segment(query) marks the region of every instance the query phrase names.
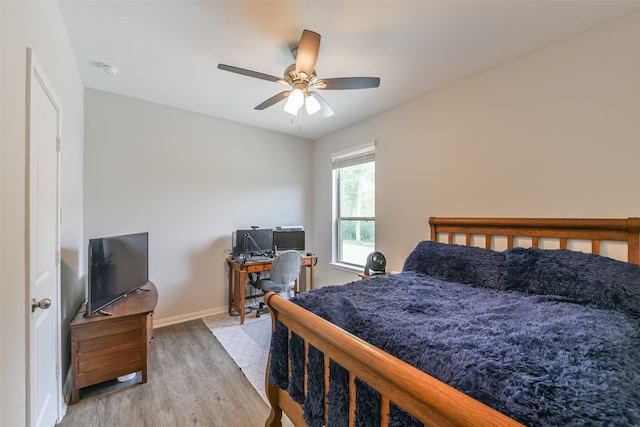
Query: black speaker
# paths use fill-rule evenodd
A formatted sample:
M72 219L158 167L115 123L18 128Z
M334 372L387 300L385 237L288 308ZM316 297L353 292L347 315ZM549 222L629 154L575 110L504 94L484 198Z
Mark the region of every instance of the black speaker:
M368 255L364 271L364 275L372 275L385 274L386 262L384 255L380 252L375 251Z

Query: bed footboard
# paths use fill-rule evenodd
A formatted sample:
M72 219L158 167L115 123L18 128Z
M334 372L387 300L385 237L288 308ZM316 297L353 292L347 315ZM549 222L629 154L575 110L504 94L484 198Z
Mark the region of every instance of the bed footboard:
M349 372L350 391L349 402L349 426L354 426L356 393L354 385L356 377L381 394L381 426L388 426L389 402L394 403L427 426L455 425L460 426L522 426L518 422L451 387L389 354L377 348L274 293L265 295L265 301L271 310L273 327L277 320L305 341L305 359L308 357L308 345L312 345L325 355L325 365L330 358ZM292 399L286 391L269 384L269 365L266 377L266 388L271 407L271 412L265 426L281 427L281 416L283 411L296 426L306 426L301 406ZM328 370L325 370L325 391L329 389ZM305 397L307 380L307 362L304 369ZM327 397L325 392L325 426L327 423Z

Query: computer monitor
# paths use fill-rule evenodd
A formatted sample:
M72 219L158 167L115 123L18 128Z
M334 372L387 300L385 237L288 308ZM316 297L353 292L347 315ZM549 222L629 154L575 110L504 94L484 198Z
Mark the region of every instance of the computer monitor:
M274 251L296 250L301 251L305 250L305 230L273 230L273 243Z
M273 244L272 240L273 236L273 229L257 229L241 229L234 232L232 236L233 253L234 257L244 253L244 255L251 254L265 254L272 251Z

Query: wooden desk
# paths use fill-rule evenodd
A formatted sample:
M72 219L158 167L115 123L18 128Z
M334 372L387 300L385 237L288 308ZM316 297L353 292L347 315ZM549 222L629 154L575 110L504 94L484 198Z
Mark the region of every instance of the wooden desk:
M228 272L228 290L229 294L228 303L228 309L230 314L234 308L239 313L242 325L244 323L245 311L246 289L246 285L247 273L253 273L269 271L271 267L271 261L266 261L243 263L237 262L231 256L227 260L229 269ZM314 254L314 256L303 256L301 260L301 266L309 268L310 276L310 289L314 289L314 269L317 258ZM302 269L299 279L296 284L297 292L306 292L306 269ZM250 298L262 297L262 294L249 297Z
M72 368L71 405L79 401L79 389L134 372L142 371L141 383L147 383L147 356L148 344L152 337L152 315L157 303L158 293L154 284L150 282L144 286L147 291L139 290L119 300L106 309L113 315L105 316L84 317L84 304L71 322L71 348Z

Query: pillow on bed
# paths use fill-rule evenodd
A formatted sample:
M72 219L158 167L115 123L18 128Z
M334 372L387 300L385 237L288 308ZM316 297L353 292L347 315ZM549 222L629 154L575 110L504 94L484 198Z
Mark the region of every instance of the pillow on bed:
M545 295L555 295L569 298L582 303L593 304L602 308L611 308L623 311L633 315L640 315L640 265L633 264L597 255L568 250L553 250L513 248L505 251L506 260L505 267L505 289Z
M425 274L443 280L490 288L499 289L503 288L502 279L505 257L503 253L476 247L441 243L434 241L424 241L419 243L406 259L402 271L413 271Z

